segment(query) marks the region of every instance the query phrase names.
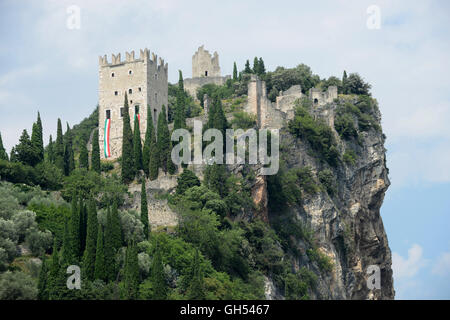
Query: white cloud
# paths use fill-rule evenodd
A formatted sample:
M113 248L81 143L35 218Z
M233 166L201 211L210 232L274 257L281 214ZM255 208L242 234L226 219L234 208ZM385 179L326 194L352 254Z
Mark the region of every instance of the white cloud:
M433 267L432 272L440 276L446 276L450 275L450 252L446 252L442 253Z
M411 248L408 251L408 257L404 258L395 252L392 255L392 267L394 274L395 279L399 279L412 278L417 275L420 269L424 267L428 262L422 257L423 251L421 246L417 244L413 244Z

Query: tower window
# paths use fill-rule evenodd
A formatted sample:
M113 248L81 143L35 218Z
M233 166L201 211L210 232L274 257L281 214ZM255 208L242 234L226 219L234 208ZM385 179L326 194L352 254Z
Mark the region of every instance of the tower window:
M118 96L118 91L115 91L114 94L116 96Z
M140 93L142 91L141 87L139 87L138 90Z
M111 74L111 77L115 77L115 73L113 71Z
M156 118L157 120L156 114L157 116L157 109L154 109L153 121L154 119L154 122Z
M158 78L158 77L157 73L155 73L154 78L156 81Z
M128 73L130 75L132 75L133 71L132 73L132 70L129 70Z
M106 119L111 119L111 110L106 110Z
M130 100L130 104L134 103L132 102L134 101Z
M208 71L205 71L205 76L208 76Z
M139 105L135 105L135 114L139 114Z
M316 97L314 100L314 105L317 105L318 104L318 100Z
M120 117L123 117L124 115L124 107L121 107L120 110Z
M128 92L130 94L132 94L132 89L129 89Z

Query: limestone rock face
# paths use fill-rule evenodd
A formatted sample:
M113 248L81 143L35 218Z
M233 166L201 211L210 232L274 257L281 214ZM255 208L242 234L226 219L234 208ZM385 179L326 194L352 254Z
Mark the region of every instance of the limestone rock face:
M334 265L332 272L325 275L319 271L317 265L304 254L297 258L298 268L305 266L319 275L318 283L314 292L309 296L313 299L393 299L395 294L393 286L391 253L381 217L380 210L386 191L390 184L385 158L384 137L381 131L371 130L360 133L359 146L357 150L356 162L352 164L340 163L336 168L332 168L337 184L337 192L331 197L324 189L312 195L305 194L301 204L289 207L289 211L311 229L319 250L330 258ZM309 166L315 174L330 167L313 154L307 142L293 136L283 128L280 132L280 144L288 169ZM314 116L322 118L334 131L341 153L345 148L344 143L333 129L335 104L328 105L314 110ZM366 274L370 265L379 266L381 277L381 289L368 289L367 280L371 274ZM373 117L380 124L381 118L377 108ZM255 195L265 193L255 183ZM303 240L298 240L298 247L305 247Z

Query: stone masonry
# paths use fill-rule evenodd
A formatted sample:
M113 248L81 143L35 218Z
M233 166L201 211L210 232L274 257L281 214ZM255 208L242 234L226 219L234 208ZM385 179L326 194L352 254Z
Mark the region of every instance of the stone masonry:
M168 64L163 59L159 58L153 53L151 57L148 49L140 50L140 56L136 60L134 51L126 52L126 59L122 62L120 54L116 55L113 54L111 63L108 63L107 56L99 56L99 141L101 158L106 159L105 148L105 123L108 117L110 120L110 136L109 141L111 156L107 159L115 159L121 156L122 141L124 94L128 95L129 112L132 128L134 128L134 117L139 116L141 138L144 139L146 130L147 106L149 106L151 111L155 127L163 105L165 105L167 114L168 96Z

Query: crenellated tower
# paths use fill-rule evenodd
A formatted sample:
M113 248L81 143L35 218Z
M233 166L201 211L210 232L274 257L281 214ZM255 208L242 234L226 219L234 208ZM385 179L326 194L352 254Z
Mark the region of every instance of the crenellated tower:
M149 106L151 111L155 128L162 106L165 105L167 118L168 94L168 64L152 52L151 57L148 49L140 49L139 59L135 57L135 51L126 52L124 61L121 60L121 54L112 54L111 63L108 62L106 55L99 57L99 142L102 159L115 159L121 156L124 103L124 97L126 92L128 97L129 112L132 129L134 125L134 118L137 117L140 126L141 138L144 139L146 130L147 106Z

